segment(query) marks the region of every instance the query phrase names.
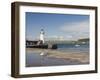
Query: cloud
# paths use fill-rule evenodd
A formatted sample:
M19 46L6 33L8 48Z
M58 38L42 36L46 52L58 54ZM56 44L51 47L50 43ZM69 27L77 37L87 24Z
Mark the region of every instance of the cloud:
M66 32L67 36L69 33L69 36L73 36L73 39L75 37L80 38L89 37L89 21L87 20L82 20L84 21L73 22L67 23L60 27L60 30L64 32Z
M61 30L67 32L89 32L89 21L80 21L78 22L70 22L70 25L69 23L64 25L64 26L61 27Z

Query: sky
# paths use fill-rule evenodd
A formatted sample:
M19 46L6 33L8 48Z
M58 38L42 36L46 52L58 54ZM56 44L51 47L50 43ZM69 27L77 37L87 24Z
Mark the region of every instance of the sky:
M26 37L27 39L31 39L33 40L39 37L40 31L42 29L44 29L45 33L45 38L61 38L65 40L76 40L82 38L89 38L89 15L84 15L68 14L60 14L44 13L40 13L26 12Z

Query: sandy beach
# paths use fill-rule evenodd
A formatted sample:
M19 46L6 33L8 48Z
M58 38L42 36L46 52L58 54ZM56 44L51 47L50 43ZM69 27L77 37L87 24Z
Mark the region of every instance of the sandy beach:
M84 53L82 52L81 52L77 51L79 52L75 51L67 51L65 52L57 50L48 49L44 49L30 48L26 48L26 51L29 51L33 52L31 51L38 52L38 54L42 55L39 53L43 52L45 54L41 56L43 56L52 58L61 59L68 60L72 62L75 62L76 61L82 64L89 64L89 53L85 52ZM29 54L29 53L28 52L28 54ZM37 54L37 53L36 52L36 54Z

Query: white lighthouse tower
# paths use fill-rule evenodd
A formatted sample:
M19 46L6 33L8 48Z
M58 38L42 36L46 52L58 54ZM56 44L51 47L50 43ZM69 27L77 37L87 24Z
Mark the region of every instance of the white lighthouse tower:
M44 45L44 36L45 33L43 29L41 29L40 34L40 41L42 41Z

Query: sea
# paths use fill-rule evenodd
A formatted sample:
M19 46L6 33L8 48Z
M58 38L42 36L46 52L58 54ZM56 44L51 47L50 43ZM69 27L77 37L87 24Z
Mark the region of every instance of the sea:
M74 51L87 52L89 52L89 44L58 44L57 47L58 45L58 50L63 51L72 51L70 52Z
M28 50L27 52L26 50L26 67L34 67L49 66L54 66L69 65L78 65L82 64L78 61L74 61L61 59L56 58L52 57L48 57L41 55L39 55L43 52L39 53L32 51ZM57 50L60 51L66 52L67 55L67 52L79 52L83 54L84 53L89 53L89 44L57 44L57 48L58 46Z

